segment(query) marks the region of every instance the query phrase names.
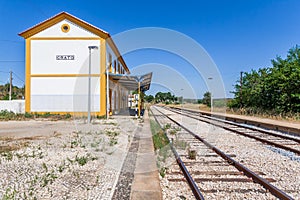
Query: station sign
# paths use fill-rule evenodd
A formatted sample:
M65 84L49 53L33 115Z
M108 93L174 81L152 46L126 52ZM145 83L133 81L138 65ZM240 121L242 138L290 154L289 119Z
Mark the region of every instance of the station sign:
M56 60L74 60L75 59L75 55L56 55Z

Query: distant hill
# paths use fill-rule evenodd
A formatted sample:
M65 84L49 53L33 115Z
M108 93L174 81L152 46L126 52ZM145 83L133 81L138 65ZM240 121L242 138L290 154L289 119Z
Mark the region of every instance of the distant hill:
M23 99L25 94L25 86L21 87L23 88L16 87L18 86L13 86L12 89L12 99ZM0 85L0 100L8 100L9 98L9 85L8 83L4 85Z

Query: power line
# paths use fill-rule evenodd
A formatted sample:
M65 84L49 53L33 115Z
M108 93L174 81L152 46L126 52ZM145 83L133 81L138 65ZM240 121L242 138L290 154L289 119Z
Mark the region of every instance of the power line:
M15 72L11 72L15 75L15 77L24 83L26 82L18 76Z
M10 73L5 71L4 71L0 71L0 73Z

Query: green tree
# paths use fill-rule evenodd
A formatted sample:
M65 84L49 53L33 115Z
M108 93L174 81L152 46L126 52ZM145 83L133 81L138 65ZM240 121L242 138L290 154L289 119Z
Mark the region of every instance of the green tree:
M145 101L149 102L153 102L154 100L154 96L152 95L145 95Z
M209 92L205 92L203 96L202 103L210 107L211 107L211 93Z
M177 101L178 101L178 97L176 97L169 92L164 93L162 92L157 92L155 96L155 102L158 103L173 103Z
M235 86L234 99L230 104L231 107L240 107L256 109L264 111L274 111L278 113L296 112L300 112L300 51L299 46L295 46L288 51L287 59L283 59L278 56L272 60L272 67L268 68L261 68L258 70L252 70L244 74L242 78L242 88L240 85L239 80Z

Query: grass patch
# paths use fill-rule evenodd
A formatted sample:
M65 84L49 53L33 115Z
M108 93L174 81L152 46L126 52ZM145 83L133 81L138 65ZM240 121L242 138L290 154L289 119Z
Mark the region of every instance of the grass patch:
M160 149L161 149L169 144L168 138L167 137L164 132L156 122L157 121L151 120L150 119L150 124L151 130L153 137L152 135L155 150Z
M79 157L76 156L75 160L80 166L84 166L88 161L88 157L87 156L83 156Z
M17 120L33 119L38 118L49 118L53 120L64 120L69 119L72 117L70 113L64 114L63 115L57 114L52 114L48 112L42 113L27 113L27 112L24 114L15 113L11 111L5 110L1 110L0 113L0 121Z
M16 120L20 120L24 119L24 114L17 114L11 111L5 110L1 110L0 113L0 121Z
M166 123L168 124L165 124L163 129L166 130L171 128L171 124L170 123Z
M119 135L119 132L114 131L106 130L105 134L110 137L115 137Z
M164 167L160 168L159 172L161 177L164 178L166 174L166 169L167 168Z
M107 130L106 130L105 134L109 137L110 141L109 140L109 145L112 146L116 145L118 143L118 139L116 138L120 133L115 131Z
M99 119L106 119L106 115L97 115L96 118Z
M102 124L106 125L110 125L117 126L118 124L114 122L105 122Z
M17 192L14 188L13 190L9 188L7 188L4 195L3 194L2 200L11 200L16 199L16 196Z

